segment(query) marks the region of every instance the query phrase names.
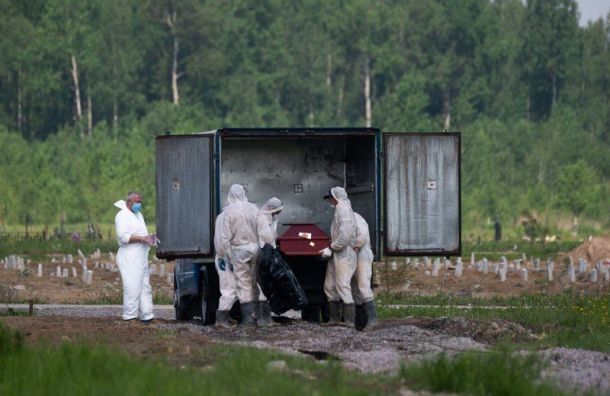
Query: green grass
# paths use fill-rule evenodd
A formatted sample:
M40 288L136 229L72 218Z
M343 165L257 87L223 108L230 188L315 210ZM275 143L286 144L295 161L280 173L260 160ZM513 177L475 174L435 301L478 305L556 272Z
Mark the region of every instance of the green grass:
M24 342L24 338L22 333L11 329L6 327L1 321L0 324L0 361L2 361L2 358L11 354L17 353L23 351Z
M541 396L545 395L558 396L564 394L557 387L538 381L544 364L539 357L532 354L525 356L517 356L507 350L503 349L486 352L466 352L451 358L441 355L431 360L422 362L414 365L401 367L400 377L410 388L419 390L423 389L435 392L450 392L477 396L492 395L522 395Z
M430 317L455 316L481 320L506 320L518 323L530 329L535 333L541 335L541 339L530 345L517 345L521 347L568 347L610 352L610 296L590 296L584 297L566 293L555 296L527 296L508 298L478 299L467 297L450 297L446 296L424 297L402 297L382 296L377 300L382 304L379 308L379 317L426 316ZM390 308L383 307L383 304L436 305L441 307ZM507 307L504 309L490 309L476 308L483 305ZM460 309L455 306L472 304L473 309Z
M509 241L491 242L482 242L479 244L472 242L463 242L462 251L463 260L469 262L471 253L474 252L478 261L484 257L490 260L499 260L501 256L506 256L508 260L520 259L523 253L527 254L528 259L535 257L542 260L548 257L555 257L558 253L570 251L583 242L581 241L561 241L549 242L544 244L539 242L533 243L516 240L507 240ZM518 247L514 250L515 245Z
M117 291L116 293L110 294L106 294L98 297L94 299L88 299L83 302L83 304L88 305L123 305L123 296L121 291ZM173 305L173 297L171 294L156 292L153 295L153 305Z
M398 385L395 379L378 376L366 376L345 371L338 363L329 362L323 365L307 359L285 355L275 352L247 348L222 346L212 347L205 356L200 357L200 366L192 365L176 367L161 361L140 360L100 347L67 344L57 347L41 345L24 348L22 336L4 327L0 324L0 392L3 396L64 394L75 395L228 395L291 394L350 395L383 394L394 392ZM288 364L285 371L269 370L266 364L273 360L283 360Z
M173 296L172 294L160 293L154 293L153 300L153 304L156 305L173 305Z
M17 240L11 239L9 240L0 240L0 257L4 257L12 254L27 255L34 261L46 259L47 255L53 253L69 254L76 255L79 248L86 256L92 254L98 247L103 254L111 251L115 253L118 247L116 240L90 240L84 239L79 243L75 243L68 239L56 240Z

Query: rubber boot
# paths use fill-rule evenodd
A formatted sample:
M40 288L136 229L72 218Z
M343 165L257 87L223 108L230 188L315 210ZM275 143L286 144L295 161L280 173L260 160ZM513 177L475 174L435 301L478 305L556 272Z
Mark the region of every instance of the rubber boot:
M256 327L256 318L255 311L257 306L257 302L249 302L240 304L242 315L242 321L240 325L242 327L246 326L251 327Z
M230 323L229 318L229 311L224 311L218 310L216 313L216 319L215 326L217 326L225 328L230 328L235 327Z
M271 309L267 301L258 301L257 318L256 323L258 327L269 327L273 325L273 321L271 317Z
M355 309L355 305L356 304L353 303L349 304L344 304L343 307L343 316L344 320L341 324L347 327L354 328L355 328L355 320L356 314Z
M376 307L374 301L369 301L364 304L364 308L366 313L367 318L367 322L365 326L362 330L363 331L369 331L371 330L378 325L378 321Z
M328 326L339 325L341 320L341 312L342 302L340 301L329 301L329 321L326 323L322 323L323 326Z

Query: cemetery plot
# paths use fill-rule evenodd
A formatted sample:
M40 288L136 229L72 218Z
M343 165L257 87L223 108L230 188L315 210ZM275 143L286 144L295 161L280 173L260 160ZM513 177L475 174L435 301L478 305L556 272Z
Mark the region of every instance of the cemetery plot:
M122 304L122 288L121 279L113 252L103 253L98 249L88 257L79 250L74 254L52 254L47 256L42 260L35 261L23 255L9 255L0 259L0 302L25 302L32 300L36 303L77 304ZM156 303L170 304L173 290L173 264L153 258L150 262L151 274L151 280Z

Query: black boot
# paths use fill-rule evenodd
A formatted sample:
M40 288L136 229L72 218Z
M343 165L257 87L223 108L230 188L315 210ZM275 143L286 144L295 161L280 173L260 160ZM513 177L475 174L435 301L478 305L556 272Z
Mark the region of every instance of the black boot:
M340 301L329 301L329 320L327 323L323 323L323 325L336 325L340 324L342 311L341 313L342 302Z
M240 326L247 326L256 327L256 317L255 312L257 304L256 302L250 302L246 303L240 304L242 315L242 321Z
M369 301L364 304L364 308L366 312L367 320L366 326L361 330L363 331L369 331L371 330L378 325L378 321L376 307L374 301Z
M356 304L353 303L349 304L343 304L343 314L344 322L342 323L341 324L347 327L354 328L355 326L355 318L356 314L355 309L355 305Z
M273 325L273 321L271 317L271 309L267 301L258 301L257 318L256 323L258 327L268 327Z
M218 310L216 313L216 320L215 325L221 327L227 328L231 328L234 326L230 323L229 318L229 311L224 311Z

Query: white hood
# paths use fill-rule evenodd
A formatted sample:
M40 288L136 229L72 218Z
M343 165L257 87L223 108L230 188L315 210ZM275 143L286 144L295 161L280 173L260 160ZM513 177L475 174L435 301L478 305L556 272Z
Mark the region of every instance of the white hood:
M126 201L124 200L119 200L114 203L114 206L122 210L128 210L128 207L126 205Z

